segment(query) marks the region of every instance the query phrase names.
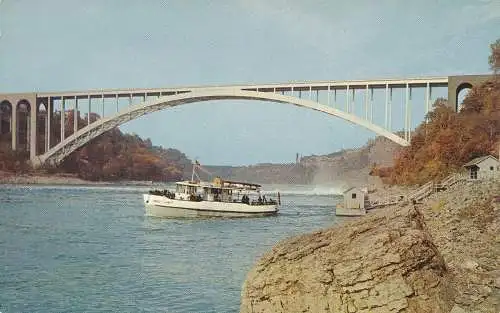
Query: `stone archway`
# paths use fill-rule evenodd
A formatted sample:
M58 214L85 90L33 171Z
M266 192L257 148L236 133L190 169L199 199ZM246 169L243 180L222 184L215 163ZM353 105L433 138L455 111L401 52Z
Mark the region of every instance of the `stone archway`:
M28 100L22 99L17 103L16 108L17 145L19 150L23 150L28 151L30 147L30 125L31 127L30 121L31 105Z
M37 156L31 160L36 167L46 163L54 164L58 164L68 155L91 140L104 133L122 124L150 113L181 105L198 102L199 103L207 102L213 100L245 100L266 101L276 103L284 103L313 110L337 117L349 122L363 127L389 139L403 146L409 145L408 141L398 135L388 130L369 121L349 113L310 100L272 93L265 93L252 91L217 88L208 88L204 90L159 97L153 100L143 102L129 107L112 116L101 119L81 129L57 144L42 155Z
M472 87L483 83L489 80L494 76L491 75L459 75L455 76L448 76L448 105L456 111L458 111L459 104L458 99L459 93L463 90L467 88L472 88Z
M460 93L466 89L470 89L474 87L473 86L471 83L467 82L464 82L459 85L458 86L455 91L456 98L455 99L456 107L456 111L459 111L460 107L460 102L461 104L460 97Z
M0 145L5 146L11 149L12 141L12 105L9 101L5 100L0 102Z
M36 136L37 144L36 146L37 154L44 154L47 149L47 135L49 131L48 126L48 104L43 101L39 100L37 104L37 110L36 114L37 118L37 129Z

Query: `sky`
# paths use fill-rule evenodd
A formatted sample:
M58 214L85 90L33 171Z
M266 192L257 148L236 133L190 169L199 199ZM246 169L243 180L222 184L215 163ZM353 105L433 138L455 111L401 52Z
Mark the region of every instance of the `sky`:
M255 0L172 1L90 0L0 0L0 93L57 91L111 88L146 88L249 83L261 84L279 82L390 78L491 73L488 64L489 45L500 37L500 1L488 0L449 1L427 0L419 1ZM202 164L241 165L270 162L276 163L293 162L296 155L326 154L345 148L359 147L375 136L373 132L335 117L291 105L266 102L225 100L190 104L153 113L122 125L120 129L152 140L153 144L179 149L192 159L197 158ZM423 120L423 94L416 91L412 106L412 127ZM394 129L402 126L396 107L393 119ZM382 116L379 96L374 103L376 117ZM445 90L434 92L433 97L446 96Z

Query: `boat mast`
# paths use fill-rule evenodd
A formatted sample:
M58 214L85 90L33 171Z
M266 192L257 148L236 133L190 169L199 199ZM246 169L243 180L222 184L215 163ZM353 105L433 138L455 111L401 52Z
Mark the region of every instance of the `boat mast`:
M194 181L195 169L197 161L194 163L193 162L192 173L191 181Z

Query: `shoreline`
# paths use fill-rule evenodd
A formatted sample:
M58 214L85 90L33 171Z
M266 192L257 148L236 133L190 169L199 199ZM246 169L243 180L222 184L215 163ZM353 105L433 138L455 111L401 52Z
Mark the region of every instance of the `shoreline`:
M496 312L500 304L500 283L498 233L500 226L500 181L494 179L474 182L467 181L455 184L442 191L433 193L416 204L400 203L372 210L364 216L349 218L339 224L283 239L277 243L255 262L245 277L240 296L240 312L273 312L279 311L326 312L332 307L343 312L359 312L374 308L379 312L391 312L391 305L399 304L400 308L416 313L415 308L426 308L433 312ZM370 193L370 197L379 199L413 190L407 186L385 186ZM344 250L342 258L335 257L340 247ZM296 285L296 277L302 277L300 286ZM396 289L404 290L404 293L395 293ZM328 295L322 293L327 285ZM345 298L351 302L340 301ZM414 244L406 245L413 240Z
M154 186L158 182L142 181L95 181L85 180L70 174L54 174L50 175L44 174L27 174L17 175L2 173L0 175L0 185L80 185L103 186L119 185L122 186L130 185L139 186Z

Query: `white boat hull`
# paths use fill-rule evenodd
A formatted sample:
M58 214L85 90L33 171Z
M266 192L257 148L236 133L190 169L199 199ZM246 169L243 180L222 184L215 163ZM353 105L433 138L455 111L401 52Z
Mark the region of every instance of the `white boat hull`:
M148 216L163 217L241 217L275 215L278 211L278 205L274 204L256 205L249 205L244 203L236 202L189 201L172 199L162 196L147 194L143 195L146 213Z

